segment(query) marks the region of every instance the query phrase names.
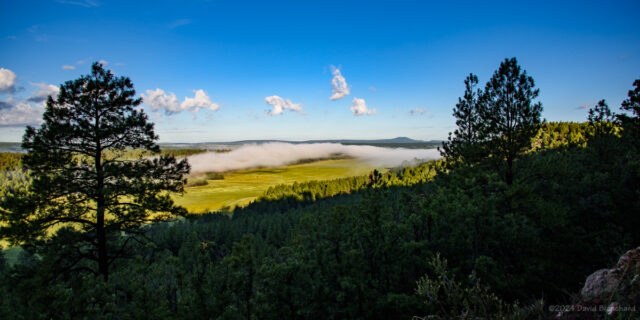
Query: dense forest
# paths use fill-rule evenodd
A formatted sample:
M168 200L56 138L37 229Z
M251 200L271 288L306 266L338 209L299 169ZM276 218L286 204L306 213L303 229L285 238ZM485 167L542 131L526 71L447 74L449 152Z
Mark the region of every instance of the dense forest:
M18 262L10 266L0 255L0 314L7 319L407 319L430 316L435 319L546 319L556 315L548 306L573 304L587 276L599 269L614 265L621 253L640 245L640 139L640 79L622 107L623 113L613 114L604 101L593 107L585 123L550 122L534 121L517 128L511 146L504 139L484 133L492 122L480 122L483 103L489 105L491 83L483 92L475 93L473 74L467 80L467 91L454 110L459 128L442 147L445 159L387 171L372 171L368 176L276 186L246 207L227 213L212 213L141 225L135 237L127 231L109 235L110 246L126 248L110 265L109 279L96 270L96 261L81 258L87 252L69 244L82 237L82 231L63 226L55 234L24 243ZM623 306L637 306L640 296L636 275L635 284L616 290L616 301ZM619 312L615 318L634 319L634 312ZM13 166L18 159L3 155L3 161ZM522 91L531 90L526 79L520 83ZM590 317L607 317L605 312L593 312Z

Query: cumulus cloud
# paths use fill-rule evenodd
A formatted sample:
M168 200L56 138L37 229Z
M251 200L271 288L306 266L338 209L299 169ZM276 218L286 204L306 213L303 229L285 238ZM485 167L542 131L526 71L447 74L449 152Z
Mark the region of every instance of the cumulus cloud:
M0 92L9 93L9 98L5 100L0 100L0 126L16 126L29 125L41 123L42 114L44 111L44 104L41 103L47 99L49 95L56 97L59 91L58 87L44 83L29 83L34 87L39 88L38 90L34 90L33 94L28 98L21 100L16 100L13 94L16 90L17 78L15 74L11 70L0 68Z
M159 111L163 110L165 114L170 115L181 112L180 104L178 99L174 93L167 94L164 90L158 88L154 90L145 90L146 94L141 94L143 99L144 103L151 107L152 111Z
M422 115L426 113L428 111L425 109L423 109L416 107L409 111L409 114L412 116L418 115Z
M216 111L219 109L219 105L212 102L210 98L204 90L200 89L194 91L195 94L193 98L186 97L181 104L174 93L168 93L161 89L158 88L154 90L145 90L146 94L141 94L144 102L154 111L164 111L166 115L171 115L185 111L197 112L201 109L207 109L212 111Z
M354 116L367 115L372 115L377 114L377 110L375 108L373 109L368 109L366 105L365 99L355 98L352 101L352 106L350 109L354 115Z
M41 123L42 119L43 108L38 106L34 106L26 102L15 102L13 98L4 101L0 100L0 126L9 126L32 125Z
M207 109L212 111L216 111L219 109L219 105L212 102L210 98L203 89L194 90L195 95L194 98L190 98L186 97L185 98L181 105L182 110L188 110L196 112L202 109Z
M0 93L12 93L16 91L15 86L17 82L17 77L14 72L8 69L2 68L0 68Z
M75 66L69 65L63 65L61 68L64 70L75 70Z
M108 62L105 60L100 60L97 62L103 66L103 67L107 66Z
M333 95L328 99L333 100L337 100L342 98L350 94L350 88L346 82L345 78L341 74L340 69L333 66L331 66L332 70L333 77L331 83Z
M30 85L41 89L35 92L32 96L27 99L27 101L36 103L40 103L46 101L50 95L54 99L58 96L59 89L57 86L49 84L43 83L30 83Z
M209 152L188 157L188 161L191 165L192 173L197 173L213 171L220 172L261 167L274 167L286 165L301 160L323 158L338 154L349 156L368 163L376 167L393 167L401 165L405 161L411 161L416 159L425 160L436 159L441 157L437 149L423 149L385 148L370 146L346 145L335 143L319 143L297 144L275 142L260 144L248 144L226 153Z
M273 110L265 112L265 115L278 115L282 114L284 110L289 110L296 111L302 113L302 104L295 104L289 99L284 99L278 96L274 95L265 98L266 103L273 106Z

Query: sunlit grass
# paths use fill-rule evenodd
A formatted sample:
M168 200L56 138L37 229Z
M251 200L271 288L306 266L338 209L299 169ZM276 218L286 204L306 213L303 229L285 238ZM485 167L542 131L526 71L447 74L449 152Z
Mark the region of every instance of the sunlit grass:
M173 197L176 203L185 207L190 213L199 213L233 208L237 206L244 206L261 195L271 186L316 180L328 180L366 174L375 168L367 163L352 159L339 159L337 160L325 160L281 167L243 170L225 173L223 180L207 180L205 185L186 188L183 196L177 195Z

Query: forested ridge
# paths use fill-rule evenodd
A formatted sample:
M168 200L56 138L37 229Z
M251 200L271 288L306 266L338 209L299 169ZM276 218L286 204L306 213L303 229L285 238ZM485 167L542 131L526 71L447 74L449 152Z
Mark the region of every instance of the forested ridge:
M640 139L640 79L622 106L623 113L613 114L603 100L590 111L586 123L542 122L532 79L521 72L514 59L506 59L482 93L474 88L478 78L470 74L466 82L467 90L454 110L459 129L443 144L444 159L408 167L372 172L366 176L272 187L260 198L243 208L141 225L133 238L127 229L108 234L108 248L124 248L109 263L109 273L96 272L96 260L86 259L92 239L79 248L77 240L87 236L80 230L62 226L54 235L26 241L16 264L9 266L0 254L0 313L6 319L407 319L430 316L435 319L547 319L556 315L548 306L572 304L589 273L614 264L622 252L640 245ZM504 109L498 88L511 80L531 110ZM617 290L616 302L624 306L637 306L640 293L637 284ZM522 123L503 127L497 114L509 116L517 110ZM633 319L636 313L616 313L616 318ZM590 316L606 317L603 311ZM496 135L498 127L506 133Z
M3 266L2 308L7 318L120 318L124 319L175 318L266 318L271 319L320 318L405 319L437 312L416 291L416 282L431 271L429 260L438 254L448 260L448 269L464 284L472 271L479 281L509 303L518 300L522 307L544 298L546 303L568 303L568 293L578 291L587 274L612 263L623 250L639 245L638 161L636 150L625 145L622 137L614 136L605 144L589 143L588 124L545 123L533 144L538 147L517 162L518 173L511 187L502 182L499 173L482 168L467 167L434 174L441 161L355 178L274 187L256 202L229 215L215 213L146 227L148 240L134 245L128 252L129 258L118 261L108 283L90 274L61 274L56 263L64 247L56 246L56 237L47 241L49 249L34 256L29 253L37 248L27 246L14 267ZM512 212L503 211L509 202ZM66 237L63 229L57 237Z

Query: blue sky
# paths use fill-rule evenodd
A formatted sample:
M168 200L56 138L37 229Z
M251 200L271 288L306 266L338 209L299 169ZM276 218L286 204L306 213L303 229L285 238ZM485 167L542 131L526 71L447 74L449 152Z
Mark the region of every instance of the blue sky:
M279 139L296 140L341 138L368 139L406 136L417 139L444 139L455 123L451 110L464 90L463 79L473 71L484 85L504 58L516 56L521 66L537 81L546 121L585 121L588 105L605 98L616 111L635 79L640 78L640 1L533 1L475 2L413 1L284 1L178 1L112 1L98 0L0 1L0 141L20 141L26 124L37 124L42 111L42 96L55 93L57 85L88 73L91 61L101 61L116 74L130 77L145 101L145 108L163 142L227 141L249 139Z

